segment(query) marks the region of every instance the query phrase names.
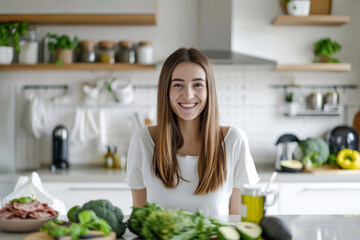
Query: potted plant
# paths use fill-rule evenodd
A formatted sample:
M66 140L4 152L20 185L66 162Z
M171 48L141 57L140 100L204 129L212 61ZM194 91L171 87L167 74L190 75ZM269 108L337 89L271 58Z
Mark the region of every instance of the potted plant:
M314 48L314 56L319 58L313 61L316 63L316 62L327 63L339 63L339 60L333 57L332 55L341 50L341 45L339 44L335 41L333 41L329 38L324 38L326 39L322 39L315 43Z
M287 11L289 15L298 16L309 16L310 12L310 7L311 3L310 0L284 0L285 2Z
M299 107L297 100L296 102L295 94L292 92L287 92L285 95L286 111L289 116L296 116L298 111L298 107Z
M60 35L47 33L48 41L48 48L51 54L54 54L54 60L55 64L71 64L73 61L73 50L76 45L78 42L78 40L76 36L75 36L72 41L69 36L65 35Z
M0 64L9 64L12 62L14 50L18 53L20 53L19 38L25 34L27 30L28 24L29 23L23 22L17 22L13 23L0 23Z

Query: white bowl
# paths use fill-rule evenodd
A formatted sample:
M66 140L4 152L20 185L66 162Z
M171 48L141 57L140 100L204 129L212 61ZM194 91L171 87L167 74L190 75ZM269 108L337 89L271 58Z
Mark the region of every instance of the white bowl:
M0 219L0 229L4 231L11 232L30 232L39 231L39 228L45 223L58 217L58 213L56 210L56 215L51 217L36 219L17 219L19 218L11 219Z

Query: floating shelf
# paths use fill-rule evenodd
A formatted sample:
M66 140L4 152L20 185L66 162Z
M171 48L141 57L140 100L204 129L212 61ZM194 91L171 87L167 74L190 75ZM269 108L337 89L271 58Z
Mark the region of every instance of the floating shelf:
M340 111L333 111L315 110L299 110L295 116L291 116L292 117L309 116L338 116L340 115ZM288 113L283 114L286 116L290 116Z
M156 25L156 14L91 14L2 14L0 17L0 22L12 22L16 21L27 22L32 24L45 25Z
M131 64L123 63L108 64L104 63L81 63L65 64L58 66L54 64L50 63L51 64L33 64L35 65L20 64L0 65L0 71L26 70L31 70L35 71L40 70L154 70L156 67L156 65Z
M349 63L314 63L314 64L294 65L277 65L275 69L277 71L319 71L338 72L346 72L351 71L351 64Z
M299 16L283 15L279 15L273 20L272 24L275 25L312 25L317 26L315 25L330 26L339 26L350 22L350 17L345 15L319 15Z

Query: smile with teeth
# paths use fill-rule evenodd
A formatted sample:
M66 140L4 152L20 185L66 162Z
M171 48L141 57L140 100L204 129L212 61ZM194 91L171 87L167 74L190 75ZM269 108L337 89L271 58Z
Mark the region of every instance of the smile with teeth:
M198 104L196 103L187 104L183 103L180 103L180 106L184 108L192 108L196 106Z

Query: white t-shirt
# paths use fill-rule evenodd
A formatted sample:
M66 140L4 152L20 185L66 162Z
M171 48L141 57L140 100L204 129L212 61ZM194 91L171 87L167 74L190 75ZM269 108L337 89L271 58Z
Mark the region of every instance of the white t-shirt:
M197 187L198 183L198 156L182 156L177 153L177 158L182 177L189 182L181 180L178 186L172 189L165 188L161 181L153 175L151 166L154 149L154 143L147 127L135 132L131 139L128 153L127 166L126 182L132 189L142 189L146 188L148 202L155 202L167 209L180 208L194 213L199 207L204 214L210 216L225 215L229 215L229 202L233 188L240 188L244 183L253 184L259 181L259 180L252 157L250 153L247 138L245 134L242 130L232 127L231 126L224 140L226 152L227 170L227 178L223 185L215 191L205 195L195 195L193 194Z

